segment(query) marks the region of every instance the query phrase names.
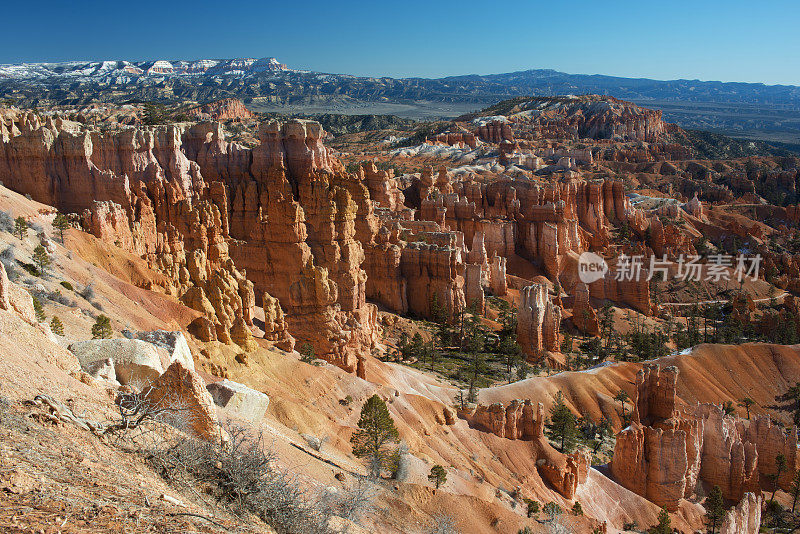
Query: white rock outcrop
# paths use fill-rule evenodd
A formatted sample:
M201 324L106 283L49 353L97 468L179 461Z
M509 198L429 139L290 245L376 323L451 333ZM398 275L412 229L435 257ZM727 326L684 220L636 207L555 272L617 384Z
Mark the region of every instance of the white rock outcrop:
M208 384L207 388L214 400L214 403L233 415L246 419L257 424L264 416L269 405L269 397L265 394L248 387L242 384L225 379L221 381Z
M68 348L78 358L82 369L90 373L94 371L99 362L104 362L110 359L113 363L116 379L123 385L132 385L142 387L157 379L164 371L158 352L153 344L144 341L132 339L96 339L84 341L74 342Z

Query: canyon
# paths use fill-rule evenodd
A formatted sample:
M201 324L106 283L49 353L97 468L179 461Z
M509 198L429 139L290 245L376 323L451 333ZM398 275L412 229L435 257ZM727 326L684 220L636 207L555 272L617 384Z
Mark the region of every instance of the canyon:
M797 276L800 270L797 157L704 158L707 149L657 111L604 95L515 98L429 129L331 133L311 119L262 117L234 97L170 110L154 125L147 107L37 110L6 107L0 112L0 201L4 262L0 264L0 343L9 355L0 364L3 398L35 424L48 421L82 447L108 447L94 437L99 420L139 393L151 403L178 402L190 415L189 431L214 444L237 438L218 427L229 418L250 424L273 440L271 447L298 469L309 488L348 492L367 473L348 442L359 426L358 408L375 394L384 402L402 440L390 478L374 481L383 511L366 520L365 531L407 532L405 513L421 528L446 509L465 532L516 532L526 526L545 532L554 519L534 520L525 508L530 502L558 505L570 530L612 532L652 527L663 507L680 533L704 529L711 488L719 487L725 505L719 532L749 534L777 521L769 506L790 507L797 462L797 429L793 426L792 389L799 379ZM558 403L574 418L576 445L552 438ZM171 64L150 66L140 75L182 77L196 67ZM101 312L109 321L113 339L88 339ZM741 277L736 261L759 253L761 269ZM674 281L688 269L687 257L701 256L696 280ZM429 474L434 466L445 468L447 481L433 488ZM284 73L285 65L253 62L244 67ZM587 257L605 266L598 276L586 278ZM203 518L206 504L182 494ZM40 317L61 317L62 331ZM154 476L143 463L136 477ZM81 411L58 402L77 399Z

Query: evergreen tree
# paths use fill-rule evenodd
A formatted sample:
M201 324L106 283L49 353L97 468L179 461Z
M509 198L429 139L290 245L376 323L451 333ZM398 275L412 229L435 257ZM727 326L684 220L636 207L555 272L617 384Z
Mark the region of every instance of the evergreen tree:
M726 415L731 415L735 414L735 409L732 401L726 401L723 405L723 410Z
M409 351L410 345L408 336L406 332L402 332L398 341L397 348L398 354L401 360L405 360L410 353Z
M63 324L58 317L54 315L51 320L50 325L51 331L56 334L60 336L64 336L64 329Z
M750 408L756 403L753 399L749 397L745 397L738 402L738 405L745 408L746 410L747 419L749 420L750 418Z
M431 312L431 316L434 322L438 324L442 324L447 322L447 310L440 304L439 299L437 293L433 293L431 297L430 308Z
M794 513L797 501L800 494L800 470L797 470L794 475L790 490L790 494L792 497L792 506L791 510L793 514Z
M315 353L313 345L305 341L300 347L299 352L301 356L301 361L307 363L311 363L315 358Z
M626 417L625 404L629 399L628 395L624 390L620 390L613 399L621 403L622 411L622 418L625 419Z
M436 489L439 489L440 486L446 482L447 477L447 473L445 469L440 465L437 464L432 467L428 476L428 480L435 485Z
M461 407L463 410L466 406L466 398L465 393L463 389L459 389L457 395L456 393L455 401L457 405Z
M474 392L476 390L478 377L483 373L485 365L485 357L483 352L485 345L485 333L479 318L475 314L469 313L463 320L463 327L462 348L466 351L469 363L470 379L470 390Z
M512 371L513 367L518 365L522 359L522 350L519 344L513 338L508 337L502 338L498 347L505 360L507 374L509 383L512 383Z
M353 452L356 457L367 460L373 477L379 477L384 467L389 467L394 453L390 444L399 442L399 433L385 403L376 393L366 401L362 408L358 425L358 429L352 436L350 440L353 447Z
M786 391L783 395L776 396L776 400L784 401L788 401L791 403L787 406L779 406L778 409L793 412L794 425L800 425L800 381Z
M715 485L707 497L704 504L706 512L706 523L710 534L714 534L718 526L720 526L725 513L725 509L723 496L719 486Z
M525 380L527 377L530 370L530 366L527 363L523 357L520 361L517 370L517 380Z
M550 410L550 422L546 425L548 436L553 440L560 443L559 451L566 453L571 452L575 446L577 441L577 424L576 417L566 405L564 401L562 393L559 391L555 397L555 401Z
M27 235L28 227L27 221L24 217L20 216L15 219L14 224L14 232L19 238L21 240Z
M60 213L55 216L55 217L52 223L53 228L59 231L62 244L64 243L64 232L70 225L68 220L66 216Z
M658 516L658 524L648 530L648 534L672 534L671 521L667 509L663 507Z
M44 311L43 307L41 303L38 298L32 297L33 304L36 320L40 323L44 321L46 317Z
M93 339L105 339L110 338L113 332L111 325L110 319L105 315L101 314L96 318L96 322L92 327L91 331Z
M427 354L425 350L425 343L420 333L416 332L407 347L407 352L404 356L404 359L413 359L420 361L424 364L425 358Z
M573 505L571 510L573 515L578 516L582 516L583 514L582 506L579 501L576 501Z
M786 470L787 466L787 460L783 454L778 454L775 459L776 469L776 473L769 476L774 485L773 492L770 501L774 501L775 494L778 488L779 480L782 473Z
M32 258L35 264L38 266L40 273L44 274L46 268L50 265L51 261L49 256L46 250L43 245L39 244L39 245L35 247Z
M540 505L537 501L527 498L523 500L527 506L527 517L530 518L539 513Z
M562 508L558 504L554 502L547 502L543 508L543 512L549 516L551 521L557 516L562 514L563 512Z
M564 354L570 354L573 350L573 337L569 332L565 332L562 342L561 347L561 352Z

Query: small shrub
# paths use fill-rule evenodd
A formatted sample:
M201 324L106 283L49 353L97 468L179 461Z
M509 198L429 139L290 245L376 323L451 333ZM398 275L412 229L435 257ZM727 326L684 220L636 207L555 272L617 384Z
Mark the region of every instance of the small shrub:
M183 437L169 443L160 444L155 450L143 451L151 464L166 480L175 484L190 487L203 486L211 497L227 506L235 513L242 515L254 514L267 523L280 534L313 534L326 532L330 511L318 503L319 499L303 488L289 475L274 468L274 456L270 452L261 435L255 435L247 429L229 426L225 428L230 438L226 443L216 444L203 440Z
M50 323L50 327L52 332L60 336L64 336L64 329L63 324L57 316L53 316Z
M61 281L60 284L61 286L70 291L74 291L74 289L71 283L67 281Z
M543 508L543 512L549 516L550 516L551 520L563 513L562 509L557 503L553 502L547 502Z
M32 297L34 310L36 319L40 323L44 321L46 317L40 300L34 296Z
M8 278L12 281L16 280L20 274L17 271L17 263L15 259L15 250L13 245L8 245L0 254L0 261L5 267ZM0 212L1 214L5 212Z
M458 534L458 530L453 519L449 516L442 514L438 514L433 516L432 522L424 532L427 534Z
M348 395L344 398L339 400L339 404L343 406L348 406L352 403L353 399L351 395Z
M76 307L78 303L74 300L64 295L59 291L57 290L49 293L47 295L48 300L59 303L59 304L70 307Z
M4 249L0 254L0 261L7 265L15 263L15 249L13 245L10 245Z
M14 233L14 219L9 213L4 211L0 211L0 231L4 231L10 233Z
M88 301L94 300L96 294L93 285L93 283L89 283L80 293L81 296Z
M573 515L578 516L582 516L583 514L582 505L577 501L573 504L572 511Z
M42 273L41 272L35 265L22 262L18 262L26 272L33 276L40 277Z
M327 493L322 497L321 502L325 515L335 515L351 521L357 521L362 517L372 512L375 506L374 502L377 494L377 488L372 482L365 478L359 477L354 485L347 490Z

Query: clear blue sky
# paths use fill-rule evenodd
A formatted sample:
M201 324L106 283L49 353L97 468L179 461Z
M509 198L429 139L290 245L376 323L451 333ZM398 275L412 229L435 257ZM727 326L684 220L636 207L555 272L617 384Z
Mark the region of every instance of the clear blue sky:
M475 73L496 73L535 68L551 68L571 73L601 74L662 79L688 78L692 79L800 84L800 0L711 0L617 1L613 0L491 1L392 1L350 2L331 0L282 0L278 2L136 0L131 2L99 1L29 1L4 3L0 41L0 63L55 61L78 59L187 59L273 56L295 68L360 75L419 76L430 77Z

